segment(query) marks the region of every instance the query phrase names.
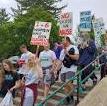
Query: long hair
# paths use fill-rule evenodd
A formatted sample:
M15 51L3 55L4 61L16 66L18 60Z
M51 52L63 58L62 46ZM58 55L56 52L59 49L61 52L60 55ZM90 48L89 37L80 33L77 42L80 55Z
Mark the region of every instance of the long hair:
M39 76L43 76L42 70L39 60L34 54L30 54L29 57L27 64L27 68L32 70L34 73L37 72L38 72Z
M28 58L27 67L30 68L32 68L36 66L35 61L35 55L31 54L28 56Z
M4 79L5 74L4 70L0 69L0 77L2 77Z
M27 66L29 69L33 68L34 69L35 68L36 69L39 63L38 58L35 58L37 57L33 54L30 54L28 58Z
M3 66L3 63L7 64L12 72L14 72L14 67L10 60L6 59L2 61L2 66L3 70L5 70Z

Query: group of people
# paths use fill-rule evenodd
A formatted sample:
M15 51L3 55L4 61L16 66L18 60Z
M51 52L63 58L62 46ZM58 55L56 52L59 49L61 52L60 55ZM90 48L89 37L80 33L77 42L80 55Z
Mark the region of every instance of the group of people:
M67 37L61 42L63 43L56 43L55 46L54 50L51 50L50 48L50 44L46 46L44 46L44 50L41 52L40 52L39 56L38 56L34 54L29 51L28 50L26 45L22 45L20 48L21 52L23 53L21 56L21 57L18 62L19 66L18 70L16 72L11 62L7 59L3 60L1 65L0 72L0 96L3 97L5 96L7 92L12 92L13 97L15 97L15 91L16 93L17 89L20 89L22 93L21 96L21 106L34 106L35 103L37 99L38 93L38 86L42 86L44 90L44 101L48 95L52 84L54 84L56 80L62 81L63 82L67 82L70 78L74 76L77 71L77 69L78 65L81 69L83 68L93 61L95 58L96 47L94 41L92 40L85 42L77 47L78 46L73 45L72 40L68 37ZM67 83L64 90L66 94L71 93L70 95L66 97L67 104L68 103L73 100L73 92L72 94L73 88L73 82ZM81 76L81 80L84 80L92 71L92 65L87 68L87 69L83 71ZM97 78L95 74L94 74L90 77L93 81L94 86L97 82ZM86 82L83 83L83 88L85 88L85 84Z

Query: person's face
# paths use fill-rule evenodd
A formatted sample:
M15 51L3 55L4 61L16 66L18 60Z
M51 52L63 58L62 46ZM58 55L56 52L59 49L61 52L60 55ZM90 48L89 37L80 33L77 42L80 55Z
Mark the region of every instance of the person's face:
M31 57L28 59L28 63L29 67L33 67L33 66L35 63L35 57L33 57L35 56Z
M50 47L49 48L49 44L48 46L44 46L44 50L48 51Z
M28 50L25 48L20 48L20 50L23 54L24 53Z
M67 40L63 39L62 42L65 48L66 46L67 48L68 43Z
M11 71L9 65L5 63L3 63L3 66L4 70L9 71Z
M33 64L34 62L34 58L32 57L31 56L28 60L29 65L30 64Z

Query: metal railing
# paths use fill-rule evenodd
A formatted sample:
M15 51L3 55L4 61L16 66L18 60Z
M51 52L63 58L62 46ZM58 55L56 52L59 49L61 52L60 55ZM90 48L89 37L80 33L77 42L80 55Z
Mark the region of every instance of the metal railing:
M74 75L76 76L74 76L68 80L68 81L63 84L62 85L62 86L51 94L52 95L47 96L47 98L43 101L37 104L37 106L44 106L45 103L45 106L48 106L46 104L48 101L49 100L53 97L59 92L63 89L66 84L72 81L77 80L77 89L76 87L77 91L77 103L79 103L79 99L81 86L85 81L89 79L92 74L97 70L100 70L98 69L102 66L100 65L95 65L95 68L82 82L80 78L82 72L88 68L90 66L94 64L92 63L94 63L100 58L104 55L102 54L98 56L97 55L96 59L89 64L81 70L78 70L76 74ZM65 100L66 96L64 98L59 101L57 105L59 105L63 104L64 100Z

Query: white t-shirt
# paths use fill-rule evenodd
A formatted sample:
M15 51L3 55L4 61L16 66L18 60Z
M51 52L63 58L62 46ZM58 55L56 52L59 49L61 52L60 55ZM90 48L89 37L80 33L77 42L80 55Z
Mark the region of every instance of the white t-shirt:
M38 74L38 72L36 72L36 69L34 73L32 70L26 70L26 74L24 74L25 80L25 85L28 85L34 83L34 84L38 84L39 79ZM29 98L33 97L33 92L30 88L26 87L25 98L25 99L29 97L31 97ZM30 102L30 101L29 100L29 102Z
M38 72L36 72L36 69L34 73L32 70L28 70L27 70L25 75L24 73L25 81L25 85L28 85L33 83L37 84L39 80Z
M61 73L65 73L70 71L75 72L77 71L77 66L76 65L72 65L70 68L64 67L63 63L62 66ZM73 45L70 45L70 46L66 48L68 52L71 48L74 48L75 50L75 54L79 54L79 51L77 47ZM63 61L65 56L64 49L61 51L60 60Z
M19 70L18 74L19 72L19 74L23 74L25 78L25 85L28 85L34 83L34 84L38 84L39 80L39 75L37 71L36 70L32 71L32 70L33 69L29 70L25 67L25 68L22 69L24 70ZM33 92L30 88L26 87L25 98L26 101L26 98L31 97L29 98L33 97ZM31 103L32 103L32 102L31 101ZM26 105L25 104L25 106L26 106Z
M56 56L54 52L50 50L47 51L45 50L41 52L39 56L39 59L42 67L48 67L52 65L53 64L53 60L56 60Z
M29 62L28 61L29 55L32 54L31 52L27 51L27 52L22 54L20 60L25 60L25 63Z

